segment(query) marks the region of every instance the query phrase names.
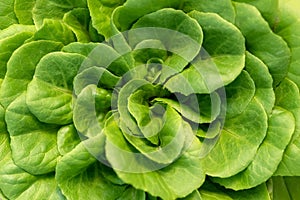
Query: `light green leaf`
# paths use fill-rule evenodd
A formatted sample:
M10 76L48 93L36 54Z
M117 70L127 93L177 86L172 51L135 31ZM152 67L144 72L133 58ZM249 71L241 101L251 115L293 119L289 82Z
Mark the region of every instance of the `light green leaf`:
M8 27L13 24L18 24L18 20L14 12L14 0L4 0L0 2L0 30Z
M256 187L247 190L243 190L237 191L226 189L217 185L212 184L211 182L207 180L201 188L199 189L202 199L207 200L259 200L270 200L270 199L266 185L267 184L262 184Z
M162 96L167 93L158 86L153 86L147 81L139 79L135 79L127 83L120 91L118 98L118 109L120 117L119 125L127 140L136 148L151 159L159 163L169 163L176 159L183 147L186 135L190 135L191 130L185 128L182 120L178 113L170 107L165 108L158 104L157 104L150 108L147 104L150 98ZM138 103L139 99L137 97L136 102L133 102L133 96L130 94L137 94L136 97L142 94L146 96L140 96L144 102ZM186 134L179 134L182 130L187 131ZM150 93L144 93L141 91L147 91ZM153 145L149 145L150 141ZM156 146L160 143L160 147Z
M7 132L5 121L5 111L3 107L1 105L0 107L0 159L1 157L0 162L1 166L4 166L7 159L10 159L7 157L10 157L10 155L9 136ZM1 190L3 186L2 185L1 178L0 180L0 188Z
M183 2L182 9L186 12L190 12L194 10L202 12L213 13L215 13L219 15L223 18L232 23L234 22L235 16L234 8L231 1L229 0L216 0L212 1L200 0L184 0Z
M53 176L39 176L35 177L28 173L22 170L15 165L12 160L6 160L5 165L1 167L0 172L1 181L0 182L0 187L2 187L3 193L10 199L22 200L27 199L35 198L36 199L63 200L65 200L64 196L61 194L56 182Z
M4 195L2 191L0 189L0 199L3 200L7 200L7 199Z
M27 89L28 83L32 80L35 69L37 64L43 56L51 52L56 51L62 48L62 44L57 42L48 41L44 41L36 41L28 43L23 45L14 52L11 57L7 65L7 71L0 90L0 99L1 103L5 108L14 100ZM38 53L35 49L39 49Z
M166 50L171 55L167 57L163 64L163 65L159 82L163 83L172 75L181 71L191 61L196 57L200 50L203 38L202 30L197 21L193 19L182 11L176 10L170 8L166 8L146 15L138 19L138 21L133 24L132 29L128 33L128 38L130 46L134 48L143 41L148 40L156 40L161 42L164 47L162 50ZM157 47L156 43L151 42L147 48L155 48Z
M106 44L102 43L96 45L90 52L87 57L87 58L82 64L78 73L83 80L80 81L78 85L76 79L74 82L75 94L79 94L82 89L89 84L98 84L99 81L105 84L106 81L111 82L106 79L108 74L104 77L101 75L106 71L110 72L110 78L118 76L122 76L132 68L134 67L133 63L128 63L127 56L128 55L120 54L116 51L116 49ZM92 70L88 68L95 68L96 66L103 69L94 69ZM105 80L102 82L102 77ZM77 52L83 55L83 53ZM94 74L93 71L97 71ZM81 75L79 74L84 73ZM87 77L90 76L90 78ZM82 72L85 71L87 72Z
M65 155L58 163L56 169L56 179L61 189L63 194L69 199L97 199L102 200L113 199L117 199L124 190L126 186L121 186L113 184L109 181L104 178L101 172L101 163L96 160L94 156L98 156L95 154L93 154L93 149L98 149L99 141L100 140L91 138L91 139L81 143L75 147L72 151Z
M135 199L142 200L146 200L146 195L144 191L135 189L136 188L130 187L128 188L123 192L121 196L116 199L117 200L131 200Z
M236 13L236 19L235 23L236 25L244 35L246 39L247 50L249 51L260 59L267 65L274 80L273 85L276 86L285 78L288 72L289 63L291 54L289 49L286 43L282 38L277 35L273 33L268 24L263 18L257 9L253 6L242 3L235 3ZM254 30L253 27L257 27Z
M180 200L203 200L203 199L198 191L199 190L196 190L187 196L183 198L178 199Z
M196 136L200 137L201 138L216 139L218 135L221 132L222 126L221 122L218 120L217 120L207 125L208 124L200 125L196 131Z
M249 74L254 82L255 86L255 96L257 99L263 106L268 114L270 114L275 103L275 95L272 84L273 84L273 80L266 65L260 60L256 57L248 52L246 52L246 64L245 69Z
M103 89L98 88L94 85L89 85L83 89L74 102L74 111L73 118L74 124L79 133L87 137L93 137L97 135L101 132L104 127L106 113L108 112L111 105L111 93Z
M93 67L88 68L78 74L74 79L74 92L77 96L85 87L88 87L88 85L98 85L104 88L111 89L113 89L121 79L120 77L113 74L109 71L106 69L102 67L93 66Z
M89 10L91 15L93 27L101 34L105 36L106 39L109 39L112 35L110 24L111 22L111 16L113 12L118 6L122 5L125 0L115 0L111 1L105 0L87 0Z
M160 102L162 102L169 105L186 118L196 123L210 123L216 119L220 113L221 100L220 99L219 95L215 92L214 92L209 95L191 95L187 97L178 95L176 96L177 100L178 101L172 100L174 99L162 98L156 98L153 100Z
M299 17L300 19L299 10L299 3L298 1L288 0L280 0L279 3L280 12L279 13L279 19L277 24L276 25L275 32L283 38L287 43L288 44L291 51L291 57L288 74L288 78L297 84L298 88L300 88L300 73L299 69L300 59L300 24Z
M159 10L165 8L178 8L181 2L181 0L167 0L163 1L157 0L127 0L125 4L115 9L112 15L112 21L113 25L119 29L122 32L129 29L133 23L145 15Z
M295 119L296 124L294 133L291 140L284 153L282 161L278 167L277 171L276 171L275 175L287 176L291 176L300 175L300 168L298 167L300 164L300 155L299 157L300 151L300 99L299 90L295 83L290 80L286 78L282 82L275 90L276 100L276 105L281 107L287 110L293 114Z
M107 128L115 130L114 134L106 133L107 137L106 148L106 155L109 162L118 175L123 181L132 185L136 188L147 191L154 196L158 196L164 199L174 199L180 197L184 197L200 186L204 180L204 173L202 170L201 161L198 156L201 145L198 140L199 139L194 138L193 143L189 147L178 159L168 166L160 166L157 162L157 164L149 162L134 150L125 140L115 124L115 122L111 122ZM185 188L181 186L185 184ZM143 171L145 173L139 173ZM114 139L118 138L118 140Z
M32 80L28 85L26 102L31 112L41 121L47 123L51 123L63 125L72 122L72 102L73 80L77 73L85 57L79 54L66 53L60 52L55 52L45 55L41 60L37 66L35 72L34 76Z
M139 90L135 92L129 96L128 107L128 109L130 113L135 119L138 126L142 133L145 137L146 138L155 145L159 145L159 139L157 133L159 133L162 128L163 124L165 121L163 117L164 108L159 104L155 104L151 106L149 104L147 101L153 96L155 96L155 93L151 95L152 91L155 88L151 87L146 87L144 88L150 91L146 93L144 91L140 90ZM158 111L156 110L160 111L162 112L156 112Z
M207 174L213 176L224 178L229 177L236 174L246 168L251 162L254 158L260 145L264 138L266 134L267 128L267 116L261 104L254 98L248 105L245 110L241 114L229 119L225 121L224 127L215 146L203 161Z
M85 8L77 8L70 11L64 15L63 20L74 33L76 35L77 41L82 42L87 42L91 41L90 36L88 31L90 20L89 10Z
M66 126L65 126L59 129L57 133L57 146L58 150L61 155L64 155L68 153L73 149L75 148L77 144L79 144L81 140L80 139L78 133L73 124L70 125Z
M159 40L160 38L155 39L143 38L139 43L135 45L133 54L136 64L136 65L148 63L146 64L157 64L158 67L160 65L158 64L163 64L163 60L164 60L168 57L167 53L166 48L163 43L164 41L165 40L161 41ZM144 34L141 35L145 36Z
M133 24L132 28L153 27L170 29L171 30L177 31L190 37L201 46L202 40L202 32L201 28L197 22L188 15L181 11L169 8L165 8L146 15L139 18L138 21ZM166 46L168 50L172 50L173 48L171 43L166 43L165 45L165 40L161 42ZM132 41L131 40L132 44L136 44L138 42ZM141 36L139 37L143 37L145 36ZM176 21L173 20L176 19ZM131 39L134 40L134 38ZM178 45L177 48L179 48Z
M276 25L278 22L278 18L279 12L278 14L279 8L279 0L266 0L262 1L258 0L234 0L237 2L242 2L255 6L260 12L264 18L268 21L269 25L272 29L278 25Z
M175 161L179 157L185 146L185 143L188 142L193 135L192 130L188 124L184 122L180 115L173 109L171 107L167 107L165 111L163 119L163 123L159 129L160 129L157 133L153 133L152 137L156 136L158 141L156 145L149 145L148 137L151 137L146 134L146 138L138 137L129 133L124 132L123 134L128 141L140 152L150 159L158 163L169 164ZM163 107L158 109L164 109Z
M244 66L245 58L245 48L243 36L237 28L217 15L212 13L202 13L195 11L188 14L192 17L196 19L202 28L204 36L203 43L203 48L197 58L192 63L192 65L181 73L170 78L165 85L171 92L179 92L186 95L193 93L209 93L219 88L232 82L241 72ZM226 35L226 40L220 39Z
M32 115L27 107L25 97L25 92L14 101L10 105L6 110L5 119L7 124L7 128L9 132L11 141L12 156L16 165L33 174L43 174L48 173L54 171L56 164L57 159L59 155L57 148L57 144L56 133L58 129L56 126L44 124L40 122Z
M32 11L33 15L34 23L39 29L42 25L44 20L47 19L56 19L58 20L63 18L64 14L71 10L75 8L86 8L87 6L86 0L75 0L71 1L51 0L46 1L42 0L36 0L36 1L35 5Z
M206 190L201 190L200 188L200 194L202 199L205 200L234 200L231 198L227 194L220 192L215 192L214 190L214 192Z
M36 199L40 199L59 200L65 200L65 198L61 193L53 176L48 176L50 177L45 176L43 177L39 177L39 179L30 185L29 186L21 195L16 198L16 200L32 199L32 198Z
M268 190L266 184L262 184L258 186L247 190L236 191L230 190L226 193L234 200L271 200L270 195L269 197Z
M239 76L231 83L225 87L226 95L226 118L228 119L237 115L241 114L246 108L253 98L255 93L255 86L254 82L250 76L247 72L243 70Z
M118 112L120 116L120 127L121 129L124 133L139 136L143 136L140 130L131 114L128 109L129 99L128 99L131 94L135 92L140 88L144 86L152 86L148 81L141 79L135 79L126 83L121 89L117 97L117 99L113 99L113 104L115 100L116 101L117 101L114 106L118 108Z
M3 39L11 37L20 33L25 32L31 33L33 34L36 30L34 26L26 25L14 24L9 27L0 31L0 40L4 40Z
M3 79L5 75L8 61L13 52L19 47L29 38L34 34L35 30L34 26L17 25L13 25L8 28L0 32L0 53L1 51L0 58L0 79Z
M96 48L98 44L96 43L86 43L74 42L64 46L61 50L61 51L69 53L77 53L82 55L88 57L89 54Z
M21 200L34 198L39 199L63 200L64 198L60 193L56 183L52 175L40 176L34 176L23 170L16 165L13 160L11 154L9 136L6 130L4 119L4 110L1 105L0 110L0 158L1 156L0 163L1 166L0 171L0 188L5 196L9 199L17 199ZM35 147L38 144L35 142ZM6 199L2 198L0 193L0 198Z
M215 178L212 180L228 188L236 190L248 189L257 186L266 181L273 175L277 168L282 158L284 151L290 140L294 131L295 125L295 120L293 116L290 112L283 109L279 107L275 107L269 119L268 126L268 130L267 135L257 151L254 159L251 163L245 170L241 172L236 175L226 178Z
M72 42L75 42L75 36L71 29L64 23L62 21L49 19L45 19L43 24L40 28L34 35L30 40L49 40L54 41L61 42L66 45Z
M36 0L25 0L27 1L19 0L14 0L14 11L17 18L20 24L33 25L33 19L32 12L34 5L35 7Z

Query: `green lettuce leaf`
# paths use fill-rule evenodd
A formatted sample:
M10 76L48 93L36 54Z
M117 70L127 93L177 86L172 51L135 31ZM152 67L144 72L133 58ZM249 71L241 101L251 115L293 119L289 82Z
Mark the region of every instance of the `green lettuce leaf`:
M8 27L13 24L17 24L18 22L18 20L14 11L14 0L3 0L5 1L1 1L0 6L0 30Z

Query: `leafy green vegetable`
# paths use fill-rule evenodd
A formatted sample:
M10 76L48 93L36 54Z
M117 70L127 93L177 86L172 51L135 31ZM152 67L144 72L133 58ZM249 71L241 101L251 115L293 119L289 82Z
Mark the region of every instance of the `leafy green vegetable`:
M36 199L71 200L84 199L123 200L131 199L148 200L166 199L221 200L255 199L264 200L299 199L298 185L300 174L300 34L300 3L296 0L126 0L77 0L71 1L45 0L3 0L0 5L0 199Z
M13 24L17 24L18 22L18 20L14 11L14 1L12 0L5 0L0 3L0 30L8 27Z
M273 177L272 180L273 186L274 184L272 196L274 200L285 199L289 200L293 199L297 199L299 196L299 192L297 184L299 180L299 177Z

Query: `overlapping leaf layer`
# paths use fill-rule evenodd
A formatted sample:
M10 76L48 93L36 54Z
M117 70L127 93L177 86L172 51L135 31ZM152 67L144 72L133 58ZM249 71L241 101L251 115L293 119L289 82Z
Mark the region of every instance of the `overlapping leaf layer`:
M224 199L272 199L299 199L300 163L300 32L300 4L295 0L140 0L76 0L72 1L50 0L3 0L0 5L0 199L33 199L78 200L85 199L118 200L191 199L195 200Z

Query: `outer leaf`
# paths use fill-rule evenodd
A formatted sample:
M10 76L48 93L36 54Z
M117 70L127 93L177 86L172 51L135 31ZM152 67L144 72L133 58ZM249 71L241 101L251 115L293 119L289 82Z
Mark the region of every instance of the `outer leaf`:
M205 190L200 190L200 194L202 199L205 200L232 200L232 198L226 194L221 192L213 192Z
M2 106L6 107L21 94L25 91L29 82L31 81L37 64L43 56L53 51L56 51L62 48L62 44L57 42L47 41L35 41L23 45L14 52L7 64L7 72L3 81L2 86L0 90L0 99ZM38 53L35 49L39 49Z
M70 28L75 34L77 38L77 41L82 42L87 42L91 41L90 36L88 31L89 29L90 17L88 9L84 8L77 8L75 9L74 9L65 14L63 20Z
M273 177L272 179L273 187L272 192L273 190L273 200L283 200L281 199L290 200L295 200L298 198L299 198L300 193L298 188L299 178L300 177Z
M106 39L110 39L108 38L112 36L112 34L110 26L111 20L111 16L113 12L118 6L122 5L125 0L115 0L111 1L105 0L87 0L88 5L91 15L93 25L97 30L100 34L104 35Z
M36 2L35 6L33 10L33 15L34 23L38 28L42 26L44 19L62 19L65 13L75 8L86 8L87 5L86 0L63 1L59 0L51 0L47 1L41 0L36 0Z
M294 131L295 125L295 119L291 113L281 108L277 107L273 111L268 123L268 130L267 135L263 142L258 149L254 159L248 167L243 171L235 175L228 178L215 178L212 180L224 186L235 190L248 189L256 186L266 181L273 175L277 168L282 158L284 151L290 140Z
M263 140L266 134L267 128L267 116L261 104L254 98L249 104L245 110L245 111L233 118L226 120L222 131L219 139L216 145L204 160L204 164L207 174L213 176L222 177L222 178L231 176L241 171L247 167L254 158L256 154L257 150L259 146Z
M54 170L58 156L59 156L57 148L56 133L58 129L56 126L44 124L38 121L30 112L25 102L25 93L20 96L7 108L5 118L7 124L7 128L10 134L11 142L12 154L15 164L32 174L43 174L48 173L54 171Z
M92 149L98 149L99 141L98 139L91 139L87 141L82 142L78 145L70 152L63 157L58 163L56 169L56 179L61 189L63 194L69 199L97 199L102 200L113 199L117 199L124 190L126 186L121 186L115 185L110 182L104 178L101 172L101 164L95 159L96 154L91 154Z
M237 2L243 2L254 6L259 10L262 15L268 22L271 28L272 28L276 27L276 23L278 23L279 0L266 0L262 1L258 0L234 0Z
M247 190L235 191L231 190L227 190L223 188L218 185L213 184L208 181L206 181L204 185L199 189L201 195L204 200L232 200L258 200L256 199L263 200L270 200L270 199L266 185L267 184L262 184L256 187Z
M15 50L23 44L25 40L32 36L35 31L35 30L34 26L17 25L13 25L8 28L0 32L0 48L1 52L0 57L0 79L3 79L5 75L6 71L7 63L10 57Z
M240 3L235 3L236 13L236 19L235 23L236 25L244 35L246 39L247 50L249 51L259 58L267 65L274 80L273 85L276 86L282 81L287 74L290 58L290 51L286 43L282 38L277 35L273 33L268 24L262 17L258 10L254 7L246 4ZM258 27L254 30L253 27Z
M26 25L14 24L9 27L5 29L0 31L0 40L2 40L9 37L16 35L22 32L26 32L31 33L33 34L36 30L34 26Z
M232 199L226 192L223 188L220 188L220 186L214 184L208 179L207 179L202 186L198 189L200 194L202 198L202 199L207 200L232 200Z
M17 24L18 22L18 20L15 15L14 10L14 0L2 0L0 4L0 30L8 27L13 24Z
M242 113L246 108L253 98L255 93L255 86L254 82L250 76L247 72L243 70L239 76L230 84L225 87L226 95L226 118L228 119Z
M146 195L144 191L135 189L136 188L130 187L128 188L123 192L121 196L116 199L117 200L134 200L132 199L146 200Z
M32 80L28 86L26 102L30 110L40 121L48 123L61 124L69 124L72 120L72 102L73 80L77 73L81 65L85 58L84 56L77 54L64 53L60 52L54 52L56 53L51 53L42 58L38 65L36 69L35 74Z
M151 13L164 8L178 8L180 4L181 0L167 0L163 1L157 0L128 0L124 4L124 5L119 7L113 12L112 21L113 25L117 27L121 32L130 29L131 25L137 20L143 16L147 14Z
M187 196L183 198L180 198L180 200L202 200L202 198L199 192L197 191L199 190L196 190Z
M262 184L258 186L247 190L235 191L231 191L233 190L228 191L229 196L234 200L259 200L257 199L264 200L271 200L270 195L269 197L268 190L266 184Z
M134 23L132 28L152 27L165 28L177 31L190 37L201 45L202 39L202 31L201 29L195 20L190 17L183 12L178 10L167 8L165 8L152 13L146 15L139 18L137 22ZM173 44L169 43L165 44L165 40L161 42L166 46L168 45L170 46ZM168 48L168 50L171 49L172 51L172 48ZM173 21L175 17L176 21ZM131 41L133 43L137 43L132 41ZM144 36L139 36L142 37Z
M300 99L299 90L295 83L294 83L288 79L284 79L284 81L277 87L275 91L276 97L276 105L277 105L291 112L294 116L296 124L294 133L292 138L288 146L285 151L282 162L280 164L275 174L278 175L287 176L300 175L300 171L299 167L300 161L300 120Z
M73 53L77 53L87 57L93 50L93 49L97 47L98 44L94 43L87 43L73 42L63 47L62 50L64 52Z
M33 24L33 19L32 12L34 5L35 7L36 0L29 0L25 1L19 0L14 0L14 11L17 18L20 24L24 24L31 25Z
M7 199L4 195L0 189L0 199L3 200L7 200Z
M49 40L54 41L61 42L64 44L68 44L75 41L75 36L71 29L65 24L61 21L58 20L46 19L43 24L37 32L36 32L31 40Z
M249 74L254 82L255 86L255 96L258 100L263 106L268 114L270 114L275 103L275 95L272 84L273 84L273 80L266 65L260 60L256 57L248 52L246 52L246 64L245 69Z
M1 118L0 125L1 132L0 133L0 162L1 166L0 171L0 188L8 199L18 199L20 200L33 198L40 199L48 199L59 200L64 198L60 193L56 183L53 176L34 176L23 170L16 165L12 159L9 141L9 136L6 130L4 119L4 109L0 106L0 114Z
M202 12L213 13L215 13L219 15L223 18L232 23L234 22L235 16L234 8L231 1L229 0L217 0L213 1L197 0L184 0L183 2L182 9L187 12L189 12L195 10Z
M289 67L288 78L297 84L298 88L300 88L300 73L299 69L300 59L300 24L299 17L300 19L298 7L299 9L299 3L298 1L290 0L280 0L279 2L280 4L279 21L276 25L275 32L279 35L286 41L289 46L291 50L291 61Z

